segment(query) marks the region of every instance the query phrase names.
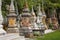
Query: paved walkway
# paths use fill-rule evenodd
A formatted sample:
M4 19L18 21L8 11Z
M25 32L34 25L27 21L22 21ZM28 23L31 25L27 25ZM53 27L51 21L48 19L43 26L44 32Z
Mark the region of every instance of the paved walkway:
M0 40L34 40L32 39L26 38L23 36L19 36L19 34L17 33L11 33L4 35L0 35ZM50 28L49 30L45 30L45 34L48 33L53 32Z
M8 34L0 36L0 40L16 40L14 39L18 40L16 39L21 40L25 40L24 36L19 36L18 34L14 33L10 34Z
M12 34L8 34L0 36L0 40L34 40L32 39L26 38L23 36L19 36L19 34L15 33L10 33Z

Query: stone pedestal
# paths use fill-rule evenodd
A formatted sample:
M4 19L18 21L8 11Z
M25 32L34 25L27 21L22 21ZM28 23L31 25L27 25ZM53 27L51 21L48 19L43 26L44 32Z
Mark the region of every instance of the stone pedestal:
M58 21L56 17L53 17L52 20L53 29L58 29L59 23L58 25Z
M7 33L19 33L19 32L18 28L8 28Z
M47 33L55 32L51 29L48 29L44 31L44 34L49 34Z
M0 35L5 35L6 34L6 30L5 32L2 25L0 25Z

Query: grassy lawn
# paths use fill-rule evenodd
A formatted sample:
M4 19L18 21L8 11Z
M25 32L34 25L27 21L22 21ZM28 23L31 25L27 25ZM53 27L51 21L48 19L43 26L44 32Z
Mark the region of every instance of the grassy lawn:
M45 34L44 37L41 38L39 37L38 36L36 40L60 40L60 31L56 30L58 31L52 32L54 33Z

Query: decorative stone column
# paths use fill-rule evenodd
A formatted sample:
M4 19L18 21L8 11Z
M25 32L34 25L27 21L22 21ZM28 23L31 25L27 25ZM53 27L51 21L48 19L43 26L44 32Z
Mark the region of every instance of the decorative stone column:
M43 22L42 21L43 15L42 14L40 5L39 4L38 10L37 19L37 23L38 27L41 27L43 26ZM41 25L42 25L42 26L41 26Z
M2 0L0 0L0 35L5 34L6 34L6 31L4 31L2 23L3 21L2 12L1 12Z
M32 7L32 11L31 12L32 18L32 22L33 28L37 28L36 29L38 28L36 22L36 15L33 8L33 4Z
M58 21L58 20L56 16L56 10L54 8L53 13L52 19L53 29L58 29L58 24L59 26Z
M10 33L18 33L19 31L17 24L17 14L15 12L14 4L14 0L11 0L11 3L9 9L9 14L7 15L8 27L7 32Z
M43 16L42 21L45 26L46 29L48 29L46 22L46 15L44 9L45 8L42 8L42 12Z
M32 30L31 26L32 28L31 23L31 16L32 16L28 7L27 0L25 3L22 11L23 11L21 15L20 13L20 24L21 30L20 31L20 35L25 35L23 36L30 38L28 37L33 37L31 36L32 34Z
M45 35L44 34L45 28L45 26L42 20L43 18L43 14L42 14L40 5L39 5L37 17L37 25L40 31L41 36Z

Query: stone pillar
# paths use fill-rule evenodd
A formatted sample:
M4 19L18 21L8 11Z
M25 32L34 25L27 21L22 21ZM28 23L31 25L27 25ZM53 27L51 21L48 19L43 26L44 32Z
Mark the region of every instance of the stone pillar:
M0 35L5 34L6 34L6 31L4 31L3 26L2 24L3 20L1 9L2 1L0 0Z

